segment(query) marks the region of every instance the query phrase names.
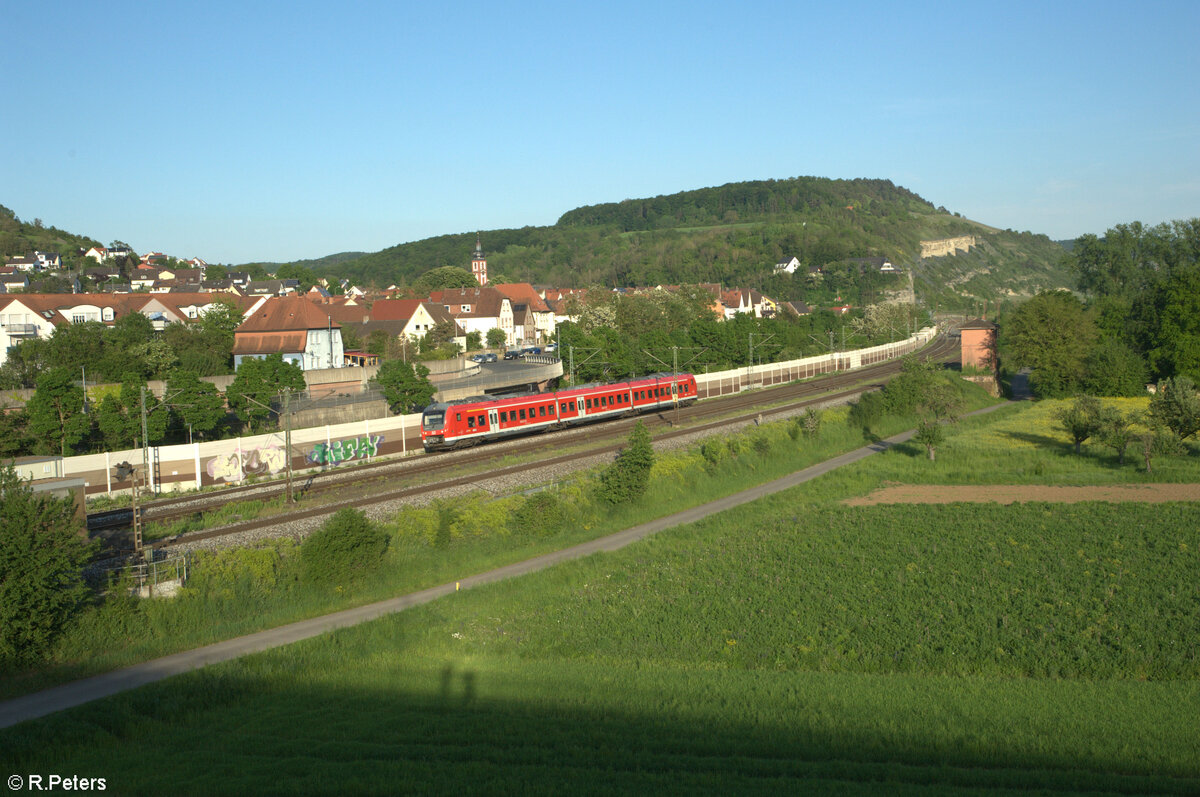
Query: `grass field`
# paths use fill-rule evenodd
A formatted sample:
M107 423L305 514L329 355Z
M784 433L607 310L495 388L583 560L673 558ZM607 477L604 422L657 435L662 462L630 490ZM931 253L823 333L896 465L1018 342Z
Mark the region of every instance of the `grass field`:
M839 501L889 482L1108 483L1117 465L1098 450L1082 457L1008 433L1036 436L1044 407L1025 406L962 422L931 464L916 447L902 446L794 490L609 553L461 594L396 616L182 677L0 733L3 774L45 772L102 776L116 793L731 793L1200 793L1200 511L1197 505L1050 504L845 507ZM788 438L757 444L755 431L742 443L658 463L653 502L707 487L686 474L731 484L770 469ZM1198 478L1194 455L1162 464L1178 480ZM1137 481L1140 474L1127 464L1122 481Z

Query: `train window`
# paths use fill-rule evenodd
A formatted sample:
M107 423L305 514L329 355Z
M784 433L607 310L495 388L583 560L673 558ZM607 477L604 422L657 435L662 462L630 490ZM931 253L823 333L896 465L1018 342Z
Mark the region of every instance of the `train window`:
M482 428L486 425L485 415L478 415L478 426Z
M588 409L592 409L592 399L587 397L586 402L586 408Z
M503 423L507 422L507 413L506 411L502 411L499 416L500 422Z
M467 423L468 428L474 428L475 424L475 416L468 416Z
M456 421L461 423L462 419L462 414L460 413L456 413Z
M556 412L556 408L554 404L553 403L547 406L549 406L549 411L550 415L554 416Z
M538 407L539 413L538 413L540 417L545 417L546 415L546 409L545 405L542 405Z
M526 420L526 411L524 408L520 409L520 419L522 420Z

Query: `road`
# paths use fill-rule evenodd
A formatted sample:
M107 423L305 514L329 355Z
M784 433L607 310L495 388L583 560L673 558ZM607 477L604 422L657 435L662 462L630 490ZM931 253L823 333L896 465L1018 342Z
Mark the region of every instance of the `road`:
M748 490L598 539L449 583L379 602L279 627L168 656L27 695L0 703L0 728L8 727L206 666L299 641L339 628L351 626L426 603L454 592L538 571L558 563L604 551L614 551L661 531L701 520L709 516L793 487L909 440L915 432L910 430ZM971 414L990 412L1004 404L999 404Z

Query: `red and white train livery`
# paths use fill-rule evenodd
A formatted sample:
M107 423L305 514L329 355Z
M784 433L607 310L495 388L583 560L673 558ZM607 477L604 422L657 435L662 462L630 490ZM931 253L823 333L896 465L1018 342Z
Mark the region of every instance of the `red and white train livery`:
M655 374L623 382L585 385L552 392L503 397L475 397L452 402L431 404L423 411L421 430L423 444L427 451L447 450L534 432L560 429L570 426L688 404L696 400L696 378L690 374Z

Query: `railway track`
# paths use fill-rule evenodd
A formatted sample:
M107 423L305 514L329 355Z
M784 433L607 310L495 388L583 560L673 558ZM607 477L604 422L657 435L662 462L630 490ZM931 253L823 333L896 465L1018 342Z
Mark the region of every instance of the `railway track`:
M815 403L853 396L899 373L901 363L894 360L807 381L760 388L675 409L626 418L459 451L372 463L293 478L300 486L296 493L307 501L328 493L352 493L349 497L291 509L281 515L233 523L223 527L188 533L152 543L147 547L164 548L331 514L344 507L363 507L476 483L480 477L478 468L512 456L528 457L569 448L580 449L538 460L538 467L565 465L578 459L615 452L622 446L630 428L640 419L652 428L656 441L710 431L753 418L769 404L768 414L784 413ZM142 505L142 522L158 524L199 517L215 508L237 501L273 499L285 494L286 484L277 481L227 488L218 492L161 499ZM89 515L89 531L112 530L130 526L133 510L126 508ZM958 345L941 337L920 354L927 359L945 360L957 357ZM529 471L529 462L485 470L489 478ZM424 483L396 489L390 486L398 475ZM469 472L440 479L437 474L465 470Z

